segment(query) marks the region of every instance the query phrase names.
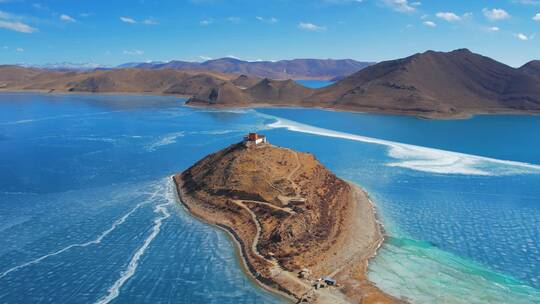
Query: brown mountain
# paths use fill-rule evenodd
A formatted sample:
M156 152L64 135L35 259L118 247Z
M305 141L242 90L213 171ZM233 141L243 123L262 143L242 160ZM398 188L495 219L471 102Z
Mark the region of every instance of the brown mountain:
M308 89L291 80L281 80L261 79L257 77L200 70L171 70L125 69L84 72L70 72L50 71L9 66L0 66L0 90L30 90L96 92L124 92L185 95L193 97L187 103L194 105L220 107L268 105L333 108L347 110L414 115L433 118L461 117L481 113L540 113L540 88L539 61L531 62L518 69L508 66L489 58L462 49L446 53L430 51L401 59L382 62L363 69L327 87L319 89Z
M364 109L368 110L435 115L447 115L489 112L531 110L536 111L540 110L540 84L538 79L518 69L513 68L486 57L462 49L446 53L429 51L402 59L382 62L358 72L335 84L317 91L308 101L314 103L323 104L330 103L337 107Z
M238 75L204 71L151 70L129 69L107 70L87 72L65 72L24 68L9 66L0 66L0 88L13 91L18 90L52 91L65 92L84 92L103 93L116 92L139 93L172 94L191 96L209 88L218 87L227 82L238 80ZM245 76L244 83L255 83L261 79Z
M40 70L36 69L26 68L18 66L12 65L0 65L0 89L3 88L14 85L16 83L27 81L41 72Z
M207 156L174 178L181 201L191 213L207 222L225 229L234 237L240 247L240 253L249 273L264 286L292 298L298 303L330 303L334 304L357 303L397 303L400 302L384 294L368 281L365 275L367 259L373 255L382 240L381 232L369 199L361 189L340 179L322 165L313 155L275 146L268 143L241 142ZM312 280L331 275L341 287L315 288Z
M302 100L311 95L313 90L307 88L296 83L295 81L291 80L277 81L266 78L246 90L246 94L247 94L256 101L265 101L271 104L294 104L297 100Z
M496 113L517 112L540 113L540 77L536 76L538 62L532 62L521 68L516 69L486 57L471 52L465 48L447 53L430 51L401 59L382 62L364 69L330 86L315 90L306 90L299 94L291 88L283 88L280 94L296 97L288 100L284 98L275 98L276 94L269 90L262 94L251 88L245 91L246 95L238 105L252 104L291 105L310 107L334 108L348 110L416 115L435 118L440 117L460 117L478 113ZM204 98L199 98L191 103L204 104ZM214 100L211 105L219 105L219 100Z
M540 60L535 60L526 64L519 68L519 70L525 73L529 73L528 74L540 77Z
M215 71L225 73L236 73L249 75L263 78L280 79L331 79L337 77L345 77L362 69L372 64L371 62L361 62L350 59L337 60L329 59L302 59L271 61L260 61L250 62L232 58L220 58L222 59L210 60L200 63L196 62L178 61L172 61L165 63L144 63L136 64L130 63L127 67L159 70L164 69L197 70Z
M298 84L292 80L273 80L265 78L257 82L248 88L244 88L234 85L234 81L224 83L216 87L210 87L193 96L188 102L188 104L203 106L208 105L219 107L234 106L267 105L272 105L287 106L296 104L313 94L314 90L305 87Z

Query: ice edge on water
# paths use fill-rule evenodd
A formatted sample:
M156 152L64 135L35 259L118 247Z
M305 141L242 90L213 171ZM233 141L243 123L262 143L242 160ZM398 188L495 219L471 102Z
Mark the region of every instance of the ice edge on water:
M162 215L154 219L152 231L144 241L141 247L139 247L132 257L126 269L122 271L118 279L108 290L108 294L97 301L96 304L107 304L119 296L121 287L134 275L137 269L140 258L142 257L152 242L160 232L163 221L171 216L166 206L174 205L175 201L173 189L172 179L170 179L167 185L166 196L167 202L154 206L154 213L161 213Z
M268 118L272 118L276 121L268 125L269 128L285 128L291 131L350 140L381 145L388 147L388 156L400 161L387 163L386 166L397 167L401 167L419 171L443 174L486 175L540 174L540 165L533 164L515 161L502 160L486 157L419 146L374 138L321 128L265 114L258 113L258 115Z
M69 245L57 251L47 254L35 259L20 265L11 268L1 273L0 274L0 279L4 277L10 273L26 267L32 265L39 263L47 258L61 254L74 248L80 247L84 247L101 243L102 240L119 226L123 224L127 219L131 215L142 206L149 203L158 193L159 190L152 194L150 198L138 204L127 213L113 223L110 228L102 232L98 237L93 240L82 243L78 243Z
M413 303L459 303L466 304L497 303L509 303L520 304L537 303L540 299L540 290L533 287L506 274L494 271L474 261L466 259L440 249L426 242L403 237L389 237L381 252L370 264L369 276L372 281L384 290L390 290L395 297L405 297ZM445 286L445 292L441 291L440 286ZM421 269L431 269L429 273Z

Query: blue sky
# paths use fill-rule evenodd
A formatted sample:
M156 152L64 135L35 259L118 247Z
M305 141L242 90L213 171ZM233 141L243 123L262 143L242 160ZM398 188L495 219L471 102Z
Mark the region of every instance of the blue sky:
M50 1L0 0L0 64L27 63L87 62L112 65L128 62L153 60L166 61L174 59L194 61L230 56L248 60L271 60L301 58L350 58L365 61L380 61L402 57L430 49L444 51L460 48L467 48L516 67L533 59L540 59L540 0L503 0L495 1L471 0L451 1L429 0L248 0L168 0L164 1L124 0L58 0Z

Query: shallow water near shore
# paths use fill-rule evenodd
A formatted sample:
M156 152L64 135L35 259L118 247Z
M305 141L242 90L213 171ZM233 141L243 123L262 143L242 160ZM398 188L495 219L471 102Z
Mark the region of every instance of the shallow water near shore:
M460 121L433 121L404 117L299 109L209 110L183 107L183 99L170 97L24 94L2 94L0 98L0 296L0 303L38 302L43 303L283 303L281 299L256 286L241 270L232 243L223 232L193 219L176 202L170 175L183 170L204 156L239 140L244 133L253 130L264 132L272 143L312 153L339 176L362 185L371 195L389 235L379 254L370 264L369 278L387 292L420 303L484 303L489 302L540 303L540 170L540 139L532 134L540 133L540 116L482 116Z

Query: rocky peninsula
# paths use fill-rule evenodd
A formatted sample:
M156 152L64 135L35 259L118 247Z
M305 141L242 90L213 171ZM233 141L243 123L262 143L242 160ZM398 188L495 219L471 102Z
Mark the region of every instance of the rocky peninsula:
M384 293L366 278L367 260L374 256L383 239L373 206L366 193L358 187L339 178L327 169L311 154L278 147L266 142L266 138L256 134L250 134L244 141L207 156L180 174L174 176L180 200L193 215L228 232L236 241L246 271L263 287L299 303L398 303L399 301Z

